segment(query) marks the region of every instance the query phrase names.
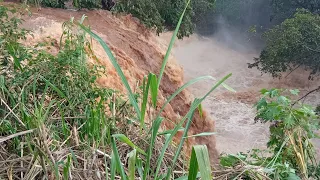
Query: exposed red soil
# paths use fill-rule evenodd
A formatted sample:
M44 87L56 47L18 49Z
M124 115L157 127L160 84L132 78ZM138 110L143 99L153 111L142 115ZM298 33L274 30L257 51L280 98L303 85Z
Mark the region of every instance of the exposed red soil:
M137 82L141 82L143 77L150 72L158 74L165 54L165 49L158 43L156 35L149 31L134 18L129 15L116 17L109 12L100 10L88 11L75 11L58 9L44 8L40 10L31 7L33 14L31 17L25 16L26 21L23 26L29 29L37 31L35 37L30 39L30 44L44 40L47 36L59 40L61 33L61 24L73 17L78 21L84 13L88 18L85 24L90 25L91 29L100 35L110 47L129 82L132 89L136 89ZM182 86L184 81L183 70L172 57L170 57L161 83L159 95L159 103L160 107L164 103L166 98ZM165 124L165 128L171 129L175 126L170 121L177 123L189 110L191 103L190 93L187 91L182 91L166 108L162 115L166 118ZM96 82L103 87L117 89L125 93L125 90L115 70L100 45L93 41L93 47L95 54L98 58L100 62L90 61L106 66L106 74ZM213 120L205 112L201 118L197 110L194 115L193 122L190 129L189 135L197 134L203 132L211 132L215 130L215 125ZM189 153L193 144L205 144L208 148L212 162L216 162L218 155L214 136L203 137L189 138L186 144L185 150ZM181 131L177 138L181 137Z

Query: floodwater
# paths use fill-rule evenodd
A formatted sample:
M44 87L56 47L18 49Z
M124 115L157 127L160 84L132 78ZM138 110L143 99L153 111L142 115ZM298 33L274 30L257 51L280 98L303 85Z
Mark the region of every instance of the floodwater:
M185 81L204 75L209 75L214 76L217 80L232 72L232 77L225 82L238 92L234 93L222 88L212 93L210 97L206 99L203 105L210 114L216 123L216 130L217 148L220 153L229 153L246 152L251 149L256 148L266 148L269 133L268 124L254 123L255 111L253 106L259 97L259 91L263 88L278 88L299 89L302 95L315 88L320 84L320 80L307 81L308 72L302 70L298 70L290 75L285 79L274 79L267 75L263 75L257 70L248 68L246 63L253 62L253 57L258 57L260 51L250 47L245 47L245 43L237 42L227 42L219 35L208 38L206 38L195 35L194 36L178 41L174 50L175 57L184 69L184 73ZM205 94L213 84L209 81L195 85L188 89L196 96L200 96ZM309 96L304 102L314 105L320 104L320 93L318 92ZM320 141L318 140L316 143L320 154ZM163 38L168 38L170 33L163 35Z

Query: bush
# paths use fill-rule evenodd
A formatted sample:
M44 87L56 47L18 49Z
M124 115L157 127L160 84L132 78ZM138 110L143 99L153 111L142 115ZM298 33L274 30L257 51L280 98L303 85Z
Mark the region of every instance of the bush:
M320 37L320 31L319 27L320 23L320 16L316 14L313 14L304 10L299 10L293 18L285 20L282 24L275 27L264 34L264 38L266 41L266 46L263 50L258 58L256 58L254 63L249 64L249 68L255 67L265 73L270 73L274 77L281 77L281 72L292 71L300 67L301 67L311 71L310 73L309 80L320 72L320 63L319 59L320 55L319 49Z
M133 0L135 1L127 0L118 0L114 9L114 11L119 12L131 13L136 17L140 19L146 26L156 29L157 33L163 32L164 26L171 30L175 28L179 20L181 14L186 4L186 0L171 0L170 2L163 0L153 0L149 1L143 0ZM188 8L178 33L177 35L179 39L191 35L194 31L197 23L199 23L202 16L209 12L213 10L214 1L210 0L202 0L200 1L193 1Z
M319 124L318 120L319 116L315 114L312 107L301 104L294 106L291 100L288 96L297 96L299 91L297 90L263 89L261 91L262 97L255 105L257 111L256 122L269 123L270 125L270 138L267 144L268 149L264 150L254 149L247 152L249 153L239 153L235 155L226 155L221 158L221 165L234 168L233 169L229 178L239 177L251 179L259 179L262 177L266 177L277 180L286 179L320 179L319 168L320 167L315 158L316 153L313 145L310 139L318 137L314 132L319 129Z
M3 150L0 151L0 161L4 162L3 166L8 173L0 173L0 179L11 179L19 176L25 179L44 179L49 177L53 179L69 179L73 177L80 180L86 177L115 179L116 175L124 179L134 179L138 176L142 179L169 179L177 168L183 173L173 176L195 180L200 174L203 179L211 179L211 168L207 146L198 145L193 147L189 167L189 171L185 171L188 167L181 158L183 144L189 138L188 131L191 125L194 113L205 98L228 78L230 74L215 84L206 95L199 99L195 99L186 115L180 120L172 130L160 132L161 123L165 120L161 116L167 104L184 89L197 82L206 79L214 79L209 76L201 77L188 82L168 98L163 106L159 110L158 97L158 92L167 61L181 22L179 21L171 43L169 47L158 76L151 73L143 79L141 91L138 95L132 91L120 67L106 43L89 29L81 24L85 16L79 22L69 21L63 24L63 33L59 44L49 37L46 41L30 47L25 46L19 42L26 39L25 35L27 32L19 27L21 21L12 14L8 15L8 9L0 5L0 43L1 72L0 77L0 143ZM87 62L88 57L94 57L90 42L86 37L87 32L101 44L120 77L122 82L128 93L127 101L114 90L101 88L95 83L96 78L100 75L105 73L103 68ZM183 127L183 133L177 147L171 145L175 136ZM151 125L145 123L144 119L148 108L152 110ZM54 55L47 52L47 48L56 48L60 50ZM204 136L213 135L212 131L194 135L195 136Z

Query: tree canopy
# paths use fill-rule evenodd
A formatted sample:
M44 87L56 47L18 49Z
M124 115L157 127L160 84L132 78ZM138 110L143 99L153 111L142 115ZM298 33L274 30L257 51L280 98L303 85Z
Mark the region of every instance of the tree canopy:
M295 13L297 9L301 9L302 8L307 10L313 13L319 13L320 11L320 1L318 0L272 0L271 3L273 10L273 14L271 18L272 19L275 21L279 22L280 21L281 22L286 19L292 17Z
M147 27L156 29L157 33L161 33L165 27L169 28L170 30L174 29L179 20L182 12L187 2L186 0L124 0L118 0L113 10L117 12L121 12L130 13L142 21ZM190 4L184 17L183 22L180 29L179 28L178 38L182 38L190 35L194 32L196 24L200 22L205 14L213 10L215 0L197 0L199 1L194 1Z
M264 73L271 73L275 77L281 77L281 72L292 71L299 67L303 67L311 70L310 77L311 78L320 72L320 33L320 16L312 13L306 10L299 10L293 17L285 20L284 22L265 32L263 36L266 41L266 47L262 51L259 58L255 58L255 63L249 64L249 68L256 67Z

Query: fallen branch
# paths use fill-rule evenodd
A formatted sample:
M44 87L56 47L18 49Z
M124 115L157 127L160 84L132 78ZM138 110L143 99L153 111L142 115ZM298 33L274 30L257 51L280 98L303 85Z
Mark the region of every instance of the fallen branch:
M293 106L298 102L305 98L311 94L315 92L320 90L320 86L318 87L317 88L310 91L306 94L294 102L292 105Z

